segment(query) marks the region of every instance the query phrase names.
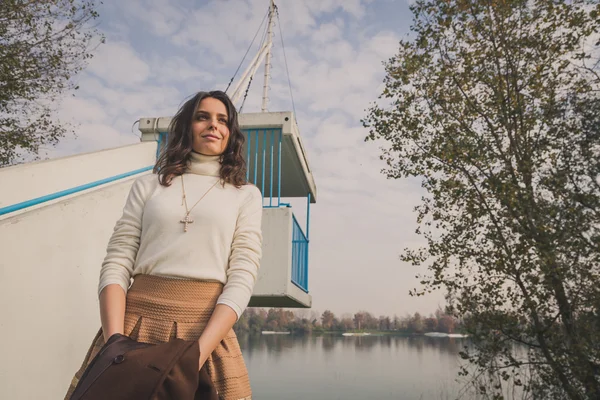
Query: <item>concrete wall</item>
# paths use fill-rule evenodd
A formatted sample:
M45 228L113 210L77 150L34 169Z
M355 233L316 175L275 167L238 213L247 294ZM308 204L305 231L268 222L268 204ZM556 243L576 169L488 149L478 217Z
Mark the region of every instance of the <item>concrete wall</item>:
M120 215L133 179L129 180L0 221L0 242L2 249L0 260L0 301L1 306L0 351L2 358L0 365L0 399L59 399L64 395L73 374L80 364L93 337L100 325L97 296L98 273L114 224Z
M134 176L93 188L0 217L0 353L3 361L0 365L0 399L57 399L62 398L92 339L100 326L97 295L98 273L114 225L120 215L133 180L140 175ZM86 154L8 167L0 170L0 181L5 189L0 194L0 208L72 188L153 165L156 157L156 142L138 144Z
M312 304L312 297L292 283L293 221L293 213L292 208L282 207L280 208L267 208L263 209L262 229L263 233L263 255L258 277L249 306L254 307L269 307L310 308Z
M0 208L4 207L92 182L153 165L156 159L156 142L146 142L137 144L111 149L56 159L18 165L0 169L0 181L5 189L0 194Z
M257 281L254 290L253 295L258 296L269 296L286 294L287 288L287 284L291 279L292 235L292 210L289 208L272 208L263 210L262 230L263 234L263 255Z

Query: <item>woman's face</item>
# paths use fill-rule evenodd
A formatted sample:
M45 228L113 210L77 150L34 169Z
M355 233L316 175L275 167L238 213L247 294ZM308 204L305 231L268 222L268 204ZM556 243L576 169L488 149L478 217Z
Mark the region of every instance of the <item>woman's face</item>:
M193 142L192 146L194 151L206 155L221 155L225 150L227 146L230 134L228 126L228 115L226 106L221 101L211 97L207 97L202 100L193 118L192 125Z

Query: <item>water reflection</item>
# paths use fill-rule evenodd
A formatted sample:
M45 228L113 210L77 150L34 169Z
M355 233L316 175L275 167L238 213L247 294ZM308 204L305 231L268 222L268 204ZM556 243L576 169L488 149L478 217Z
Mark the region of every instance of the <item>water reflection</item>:
M262 353L266 352L274 356L278 356L285 352L296 348L307 349L319 348L326 352L332 352L338 345L345 349L351 348L360 351L370 351L376 348L380 348L396 350L405 350L410 349L420 353L425 349L431 349L451 355L457 355L464 347L470 343L466 338L446 338L422 336L405 336L383 335L357 336L346 336L330 334L324 335L304 335L300 336L286 335L240 335L238 338L244 354L249 355L257 351Z
M332 351L335 347L336 340L335 339L332 335L325 335L321 337L322 341L323 350L328 353Z
M459 368L458 352L470 343L468 339L454 338L441 338L420 336L408 337L388 335L355 336L329 335L316 336L262 335L254 336L240 335L239 340L248 367L255 397L263 400L276 399L343 399L348 400L370 398L376 399L437 400L454 397L459 386L455 381Z

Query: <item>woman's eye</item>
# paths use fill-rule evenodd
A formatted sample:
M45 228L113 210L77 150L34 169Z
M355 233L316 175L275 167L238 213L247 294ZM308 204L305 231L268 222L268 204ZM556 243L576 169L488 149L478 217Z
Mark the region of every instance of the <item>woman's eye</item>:
M227 124L227 119L223 118L221 118L220 121L221 122L225 124Z

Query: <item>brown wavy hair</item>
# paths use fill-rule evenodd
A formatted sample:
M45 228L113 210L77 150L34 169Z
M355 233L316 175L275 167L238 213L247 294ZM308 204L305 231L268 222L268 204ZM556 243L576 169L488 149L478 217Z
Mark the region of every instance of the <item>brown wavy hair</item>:
M183 174L187 169L191 157L193 140L192 129L193 118L202 100L209 97L219 100L226 106L228 117L229 138L228 143L220 158L221 167L220 172L220 177L223 183L229 183L239 188L247 183L246 174L246 163L242 155L242 150L245 140L238 123L238 116L237 111L227 94L222 91L217 90L208 92L198 92L184 103L173 118L168 128L168 142L166 146L161 152L153 171L157 174L160 184L164 186L170 186L172 179Z

